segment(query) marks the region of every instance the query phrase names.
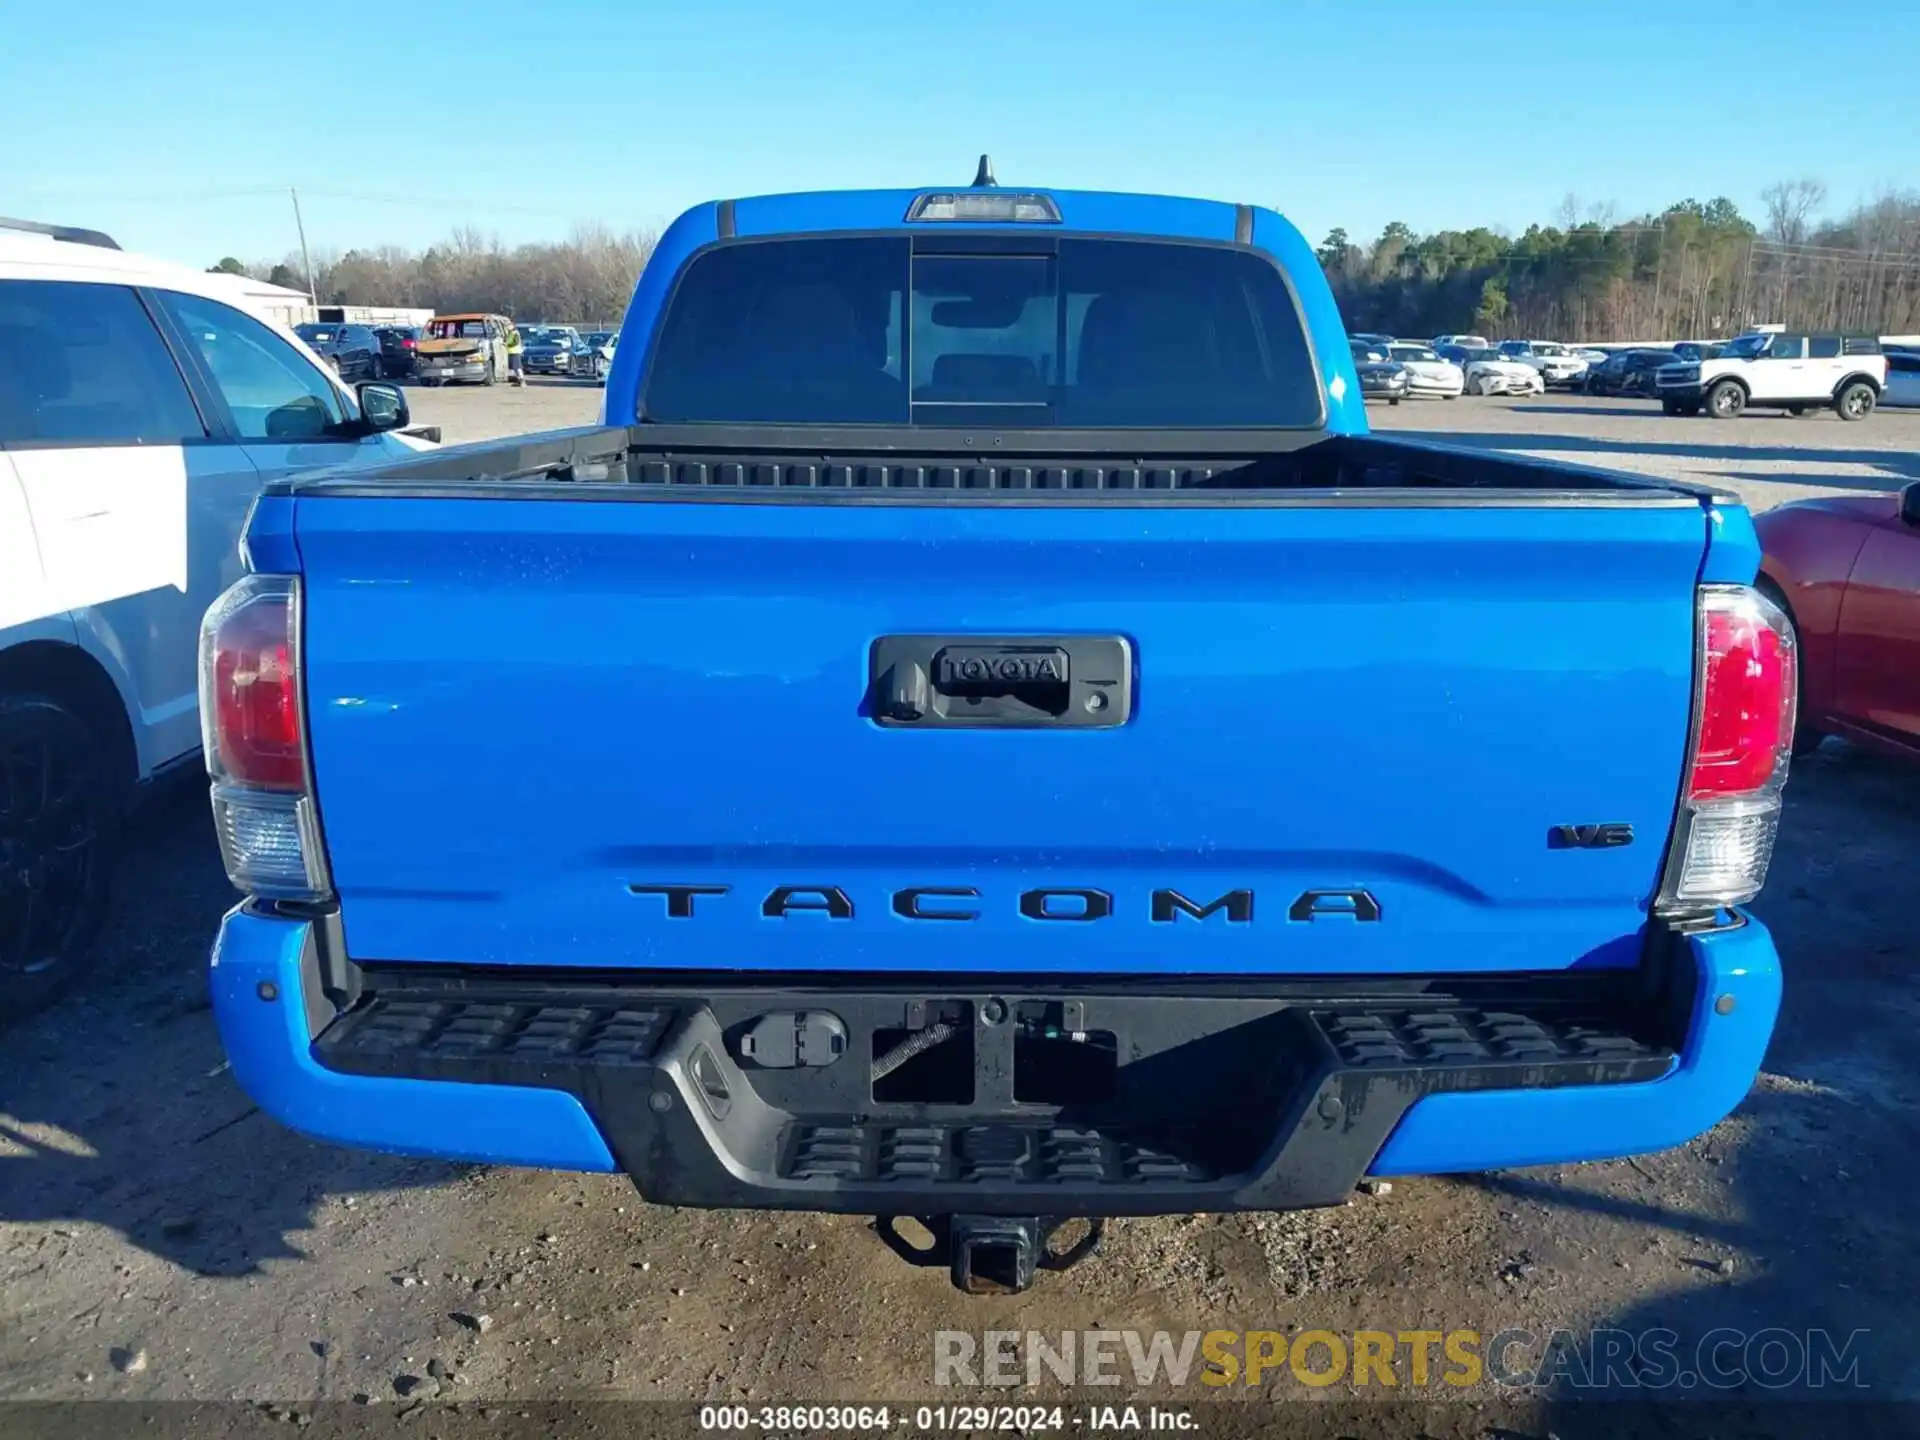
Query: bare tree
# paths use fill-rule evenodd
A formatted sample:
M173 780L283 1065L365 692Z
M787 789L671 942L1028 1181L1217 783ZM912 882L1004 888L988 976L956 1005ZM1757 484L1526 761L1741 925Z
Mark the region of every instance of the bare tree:
M564 241L505 248L498 238L471 226L457 229L447 239L419 253L392 246L350 250L342 255L315 255L316 288L322 304L379 304L429 307L444 313L471 310L505 313L526 321L617 323L656 240L648 231L617 234L603 225L581 225Z
M1775 182L1760 193L1767 213L1767 235L1780 244L1799 245L1807 241L1810 217L1827 199L1827 185L1815 177L1803 177L1794 180Z

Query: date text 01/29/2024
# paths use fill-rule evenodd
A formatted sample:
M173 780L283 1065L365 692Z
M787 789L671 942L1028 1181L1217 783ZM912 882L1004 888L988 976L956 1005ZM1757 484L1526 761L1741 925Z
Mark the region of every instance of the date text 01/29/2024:
M1003 1431L1022 1434L1076 1430L1181 1432L1196 1429L1196 1418L1190 1411L1176 1407L1107 1405L1070 1408L1061 1406L955 1405L916 1406L912 1411L885 1406L795 1405L791 1406L702 1406L697 1421L702 1432L821 1431L868 1432L907 1429L917 1432L958 1432Z

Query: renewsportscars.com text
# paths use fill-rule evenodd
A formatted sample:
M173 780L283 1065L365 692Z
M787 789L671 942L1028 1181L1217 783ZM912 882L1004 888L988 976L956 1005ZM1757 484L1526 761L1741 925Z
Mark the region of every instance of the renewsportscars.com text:
M1847 1388L1865 1389L1857 1355L1865 1330L1716 1329L1690 1342L1669 1329L1536 1332L1517 1328L1490 1333L1460 1328L1423 1330L1142 1332L1137 1330L934 1332L933 1379L941 1386L1135 1385L1208 1386L1347 1385L1385 1389L1466 1388L1487 1384L1508 1388L1602 1390Z

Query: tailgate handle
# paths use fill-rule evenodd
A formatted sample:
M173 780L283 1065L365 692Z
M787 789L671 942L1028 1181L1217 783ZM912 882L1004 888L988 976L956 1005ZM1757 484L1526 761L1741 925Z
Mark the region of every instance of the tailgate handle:
M1118 636L979 637L975 636L894 636L875 641L870 658L868 712L876 724L920 728L1103 728L1125 723L1131 712L1133 660L1131 643Z

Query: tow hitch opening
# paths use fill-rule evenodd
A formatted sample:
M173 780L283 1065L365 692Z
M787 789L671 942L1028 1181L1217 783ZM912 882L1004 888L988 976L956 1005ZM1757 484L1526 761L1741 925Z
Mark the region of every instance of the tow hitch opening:
M1018 1294L1030 1289L1037 1270L1064 1271L1097 1252L1104 1234L1104 1220L1096 1218L950 1215L919 1217L880 1216L875 1221L876 1234L899 1256L915 1266L948 1268L953 1285L965 1293L977 1295ZM928 1244L918 1245L899 1229L900 1219L910 1219L928 1234ZM1057 1233L1077 1223L1085 1226L1084 1233L1058 1250L1052 1246Z

